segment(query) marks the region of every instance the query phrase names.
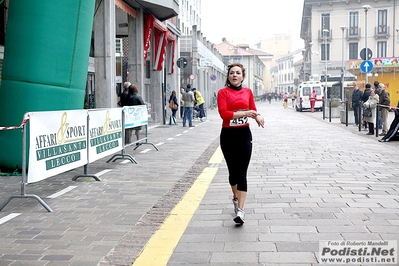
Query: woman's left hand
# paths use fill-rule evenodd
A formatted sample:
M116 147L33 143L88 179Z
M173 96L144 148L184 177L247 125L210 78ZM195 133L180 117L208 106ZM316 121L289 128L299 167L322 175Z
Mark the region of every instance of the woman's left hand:
M257 121L258 126L264 128L264 119L261 115L257 115L255 118L256 123Z

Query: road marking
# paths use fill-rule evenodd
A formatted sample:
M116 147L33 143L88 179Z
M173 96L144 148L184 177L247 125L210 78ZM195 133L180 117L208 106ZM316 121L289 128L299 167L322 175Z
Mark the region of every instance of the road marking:
M53 199L58 197L76 188L78 186L70 186L62 190L47 197L48 198L49 198Z
M20 213L12 213L2 218L0 218L0 225L22 214Z
M125 160L119 163L122 164L126 164L132 161L128 160Z
M205 194L217 172L217 168L206 167L198 177L191 187L173 209L163 223L153 235L147 243L138 257L133 264L133 266L142 266L155 265L159 266L167 264L187 226L195 213ZM223 161L223 156L219 147L215 152L209 161L210 164L219 164Z
M150 149L146 149L140 152L141 153L146 153L152 150Z
M177 134L176 137L182 136L182 134Z
M164 144L164 142L159 142L161 143L156 144L156 146L160 146Z
M175 139L173 138L168 138L167 140L169 141Z
M107 173L113 170L111 169L106 169L102 171L99 171L101 172L94 174L98 177Z

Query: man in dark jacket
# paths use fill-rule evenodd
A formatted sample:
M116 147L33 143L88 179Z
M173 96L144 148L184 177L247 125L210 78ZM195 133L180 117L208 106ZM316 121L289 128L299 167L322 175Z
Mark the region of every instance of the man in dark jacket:
M357 85L356 85L354 90L352 94L352 107L354 111L355 123L358 126L360 122L359 112L360 110L363 93L359 88Z
M379 104L383 106L380 106L380 110L381 114L383 127L382 128L382 134L379 135L383 136L387 134L388 128L387 122L388 114L390 107L390 96L388 92L387 90L386 92L385 86L383 83L379 83L379 88L381 91L379 98Z
M362 103L362 104L368 100L370 95L371 88L371 84L366 84L365 89L365 91L364 91L361 99Z
M138 94L138 90L137 85L133 84L131 85L130 85L128 89L129 93L126 97L126 106L143 105L145 105L145 103L141 96ZM140 130L143 128L140 126L129 129L128 129L124 132L126 132L125 141L126 139L127 143L131 143L132 142L131 137L131 130L136 130L135 131L135 134L138 142L140 139Z
M377 95L380 96L381 92L381 91L379 87L379 81L374 81L374 88ZM378 113L378 128L381 129L382 129L382 118L380 110Z
M366 84L365 89L365 91L364 91L361 99L362 105L368 100L370 95L371 89L371 84ZM364 122L363 125L366 130L368 126L368 123L366 122Z

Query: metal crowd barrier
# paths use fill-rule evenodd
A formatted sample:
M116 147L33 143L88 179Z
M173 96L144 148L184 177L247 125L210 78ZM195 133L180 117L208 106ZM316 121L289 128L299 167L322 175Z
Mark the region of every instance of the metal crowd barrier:
M159 151L155 144L148 142L148 112L145 106L131 106L131 107L89 110L73 110L46 112L38 112L26 113L20 126L0 127L0 131L22 129L22 175L21 194L10 196L0 207L0 211L14 198L35 198L47 211L52 212L52 210L38 195L26 194L26 184L39 181L47 178L79 167L84 165L84 173L76 175L71 179L75 181L80 177L91 177L98 181L102 180L94 174L88 174L88 167L90 163L110 155L114 154L106 163L120 159L128 159L133 163L138 163L131 155L126 153L126 147L136 145L134 150L145 144L152 145L155 150ZM57 135L52 147L37 147L33 145L35 137L47 134ZM137 141L126 142L125 130L134 131L139 125L142 129ZM27 175L27 142L26 125L29 120L30 122L29 173ZM50 121L44 126L40 126L43 120ZM47 152L49 148L54 148L57 152ZM76 131L77 136L69 137ZM69 144L71 149L66 149Z
M35 199L49 212L53 212L53 210L38 196L34 194L26 194L27 177L26 168L26 129L25 131L26 124L29 120L29 116L25 116L20 126L2 127L0 127L0 131L4 130L8 130L21 129L22 133L22 172L21 193L18 195L12 195L1 205L0 206L0 212L12 199L17 198L31 198Z
M132 156L126 153L126 147L130 146L135 145L134 149L132 150L135 150L142 145L146 144L151 145L153 146L156 151L160 151L157 147L157 146L150 142L148 142L148 123L139 127L141 127L139 138L139 139L135 141L128 141L126 144L126 140L130 140L135 137L135 127L138 127L136 126L126 126L125 115L125 110L123 110L122 121L123 125L122 132L123 136L122 138L125 142L125 144L120 154L116 154L111 157L111 158L107 160L107 163L112 162L110 161L114 162L119 159L127 159L131 161L133 163L139 163ZM127 138L126 136L126 132L131 135ZM134 136L132 136L133 133Z

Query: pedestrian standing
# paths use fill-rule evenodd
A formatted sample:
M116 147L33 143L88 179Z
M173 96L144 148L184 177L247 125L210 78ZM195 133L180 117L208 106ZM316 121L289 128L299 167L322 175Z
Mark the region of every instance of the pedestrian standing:
M311 110L312 114L314 112L315 102L316 102L317 94L315 90L314 90L310 93L309 98Z
M193 92L191 90L191 85L189 84L188 83L186 91L183 95L184 106L183 125L184 128L186 126L186 122L188 119L189 127L193 127L193 123L192 125L193 119L193 113L194 101L195 101Z
M365 116L364 119L365 123L368 123L368 127L369 131L368 131L367 135L374 135L374 122L376 119L376 109L377 105L379 102L379 97L375 92L373 89L371 89L369 95L370 93L368 100L364 102L363 106L365 107L363 108L367 108L371 109L372 116L370 117Z
M131 84L129 87L129 93L127 97L126 104L127 106L144 105L145 105L145 103L141 96L138 93L138 89L136 85L135 84ZM140 139L140 131L142 128L143 127L140 126L132 128L132 130L135 130L135 133L137 141ZM131 137L131 135L130 137L131 133L127 136L126 137L129 141Z
M176 113L179 107L179 106L176 95L176 91L174 90L173 90L170 96L169 101L169 107L171 108L172 114L170 124L174 124L177 125L176 118ZM170 103L172 102L173 104Z
M129 82L125 82L123 85L123 89L124 89L122 93L120 95L120 99L118 103L118 106L122 107L128 105L126 104L127 102L127 98L129 94L129 86L132 84Z
M218 109L222 122L222 127L220 135L220 145L228 168L229 176L229 182L233 195L233 202L235 214L234 221L238 224L243 224L245 214L244 209L244 205L247 193L247 172L252 152L252 135L249 126L249 118L254 119L259 126L264 127L264 119L258 112L254 101L254 97L251 89L241 86L245 76L245 69L240 63L235 63L228 66L227 77L225 87L219 90L217 99L218 103Z
M381 83L379 85L380 92L381 90L379 99L380 109L382 120L382 134L379 134L382 136L386 135L388 130L388 126L387 122L388 118L388 114L390 107L390 96L388 92L385 88L385 84Z
M184 106L183 95L185 92L184 88L181 88L180 91L180 117L183 118L184 110Z
M205 121L206 117L204 109L204 105L205 101L203 98L201 93L195 88L193 88L192 91L193 91L196 104L198 106L199 110L199 117L201 122Z
M359 113L361 105L360 105L363 93L359 88L359 87L360 86L356 85L354 90L352 94L352 107L354 111L354 115L355 121L356 126L358 126L360 122L360 118Z
M380 96L381 90L380 92L379 85L379 81L374 81L374 88L376 95ZM378 115L378 129L382 129L382 120L381 113L379 110ZM376 126L377 128L377 125Z
M370 85L369 83L365 85L365 91L364 91L361 99L362 105L363 107L364 105L364 104L369 98L371 90L371 83ZM368 127L368 123L364 118L363 116L363 126L366 131ZM375 116L374 117L375 119Z

